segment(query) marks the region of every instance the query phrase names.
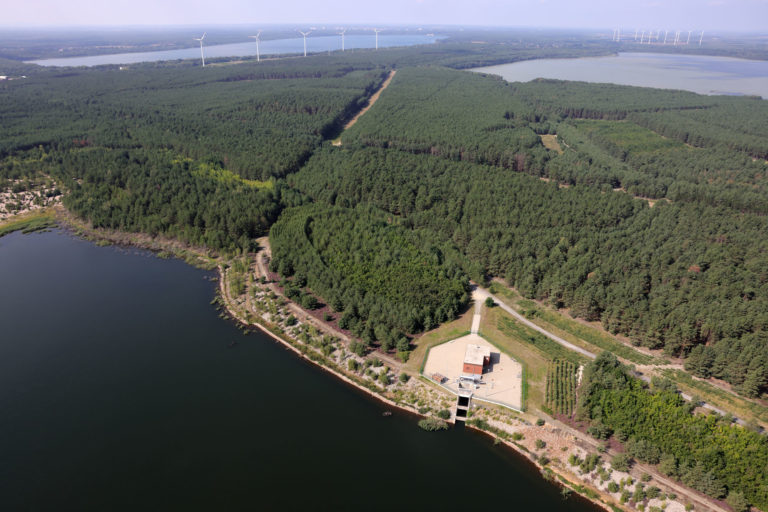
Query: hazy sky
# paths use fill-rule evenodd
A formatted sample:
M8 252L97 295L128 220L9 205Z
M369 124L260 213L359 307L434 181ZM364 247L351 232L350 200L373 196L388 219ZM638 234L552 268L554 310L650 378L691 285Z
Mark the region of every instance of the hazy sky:
M709 29L768 31L768 0L470 0L381 0L375 1L331 0L12 0L5 3L0 23L5 26L41 25L214 24L246 23L251 24L286 23L319 24L331 23L388 24L434 24L595 28L621 26L628 30L636 28Z

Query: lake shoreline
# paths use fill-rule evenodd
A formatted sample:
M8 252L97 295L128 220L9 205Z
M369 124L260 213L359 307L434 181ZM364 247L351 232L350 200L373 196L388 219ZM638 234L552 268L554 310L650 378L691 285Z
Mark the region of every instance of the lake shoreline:
M344 373L337 364L329 361L311 347L291 341L281 328L258 318L251 322L238 307L237 298L231 296L228 289L225 259L209 250L195 247L177 240L150 236L139 233L128 233L91 227L84 221L75 217L62 206L54 208L57 220L64 229L77 236L99 245L114 245L132 247L153 252L160 258L174 257L196 267L211 271L217 270L217 295L229 318L246 329L255 328L300 357L304 361L311 363L348 385L381 403L417 418L425 418L431 415L419 413L417 406L395 401L383 394L386 390L371 389L378 384L364 385ZM615 506L615 501L601 490L572 472L552 465L543 466L537 462L536 454L524 446L498 435L492 431L467 423L466 427L482 433L523 457L539 471L539 476L556 484L561 489L568 489L594 505L609 511ZM410 377L417 380L416 384L422 386L439 399L442 394L418 377ZM528 431L539 431L543 434L553 427L538 427L528 424ZM572 449L581 450L573 437ZM532 443L534 438L527 440Z

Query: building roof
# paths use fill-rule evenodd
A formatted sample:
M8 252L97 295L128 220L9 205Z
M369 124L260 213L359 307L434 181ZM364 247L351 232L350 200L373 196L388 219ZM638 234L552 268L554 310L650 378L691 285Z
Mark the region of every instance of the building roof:
M489 348L478 345L473 344L469 344L466 349L464 363L471 364L480 365L484 365L484 360L487 356L489 358L491 353Z

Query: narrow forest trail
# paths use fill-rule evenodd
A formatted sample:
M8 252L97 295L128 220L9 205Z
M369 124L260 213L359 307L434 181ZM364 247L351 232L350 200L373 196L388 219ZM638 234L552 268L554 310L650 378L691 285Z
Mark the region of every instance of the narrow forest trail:
M371 97L367 105L362 109L349 121L344 126L341 134L331 143L335 146L342 146L341 136L344 132L356 123L358 119L368 111L373 106L380 96L383 91L388 87L396 73L396 70L392 70L381 86Z

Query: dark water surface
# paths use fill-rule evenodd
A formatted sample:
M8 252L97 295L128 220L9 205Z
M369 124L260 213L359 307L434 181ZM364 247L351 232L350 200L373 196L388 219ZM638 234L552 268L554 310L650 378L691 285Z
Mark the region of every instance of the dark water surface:
M397 412L390 418L381 417L387 407L304 362L265 335L244 336L209 304L215 292L212 273L197 270L179 261L161 260L140 251L97 246L58 231L31 235L13 234L0 239L0 510L187 510L448 509L483 506L517 510L598 510L575 496L564 502L555 486L544 481L526 461L474 431L458 430L430 434L419 429L413 416Z

